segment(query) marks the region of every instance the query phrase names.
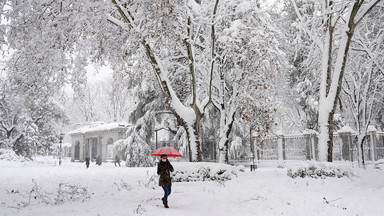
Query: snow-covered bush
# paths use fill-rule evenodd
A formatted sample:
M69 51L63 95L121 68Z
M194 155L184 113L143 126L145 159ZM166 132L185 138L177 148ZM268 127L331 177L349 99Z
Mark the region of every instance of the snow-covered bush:
M60 183L57 190L57 194L54 200L54 205L64 204L64 203L68 202L72 202L79 201L84 202L89 199L91 198L91 196L88 189L87 188L76 184L64 183Z
M206 181L223 181L230 180L237 175L237 171L235 167L229 165L212 163L195 163L182 162L173 164L174 170L172 173L172 180L175 182L185 182Z
M132 136L131 136L126 139L117 141L114 145L117 152L121 152L125 155L126 161L126 166L131 167L149 167L154 165L154 157L150 155L152 151L149 145L141 139L136 134L132 134Z
M144 180L139 180L139 185L141 185L147 188L154 189L158 186L158 182L159 178L157 174L156 173L147 171L147 178Z
M317 164L311 164L294 168L292 168L288 169L287 174L289 177L294 178L299 177L303 178L305 177L318 178L335 177L340 178L345 176L349 177L355 174L351 168L352 167L344 166L339 166L331 164L315 163Z
M76 201L84 202L90 199L92 193L87 188L77 184L69 183L60 183L56 191L57 192L43 190L43 186L39 184L33 179L32 180L33 187L25 192L20 191L16 189L11 189L13 190L6 191L8 195L12 196L13 195L20 199L20 202L15 203L15 206L10 206L13 208L21 209L26 207L30 205L37 205L41 204L50 205L60 205L65 203L78 202Z
M243 165L239 165L236 167L239 172L245 172L245 166Z
M0 160L14 161L21 162L28 161L28 159L22 156L17 155L13 150L9 149L0 149Z
M151 142L149 134L153 134L154 122L154 114L151 112L146 112L144 116L137 121L134 127L128 129L125 134L127 138L122 140L118 140L114 145L115 150L118 154L122 155L126 162L126 166L131 167L149 167L154 165L154 157L150 155L154 148L154 143Z

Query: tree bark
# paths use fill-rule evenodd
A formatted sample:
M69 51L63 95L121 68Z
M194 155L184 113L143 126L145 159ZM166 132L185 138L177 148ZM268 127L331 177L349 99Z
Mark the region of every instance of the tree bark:
M358 163L360 168L364 168L365 170L365 163L364 159L363 146L366 136L361 134L359 135L358 136L357 150L358 152Z
M188 140L189 160L191 162L201 162L202 160L202 155L200 137L200 129L199 124L202 118L202 116L198 118L197 119L193 125L184 124L184 127L186 131Z
M342 84L342 82L346 66L349 49L350 45L354 32L355 26L354 19L358 12L361 5L359 1L355 1L348 18L348 22L346 28L347 32L345 32L347 38L341 39L341 43L339 48L339 52L336 60L335 67L330 83L327 78L331 76L330 75L331 71L330 70L330 65L333 62L328 60L331 56L332 52L330 44L332 43L332 34L334 26L330 22L328 25L328 34L329 43L323 51L324 52L328 52L328 59L326 63L328 65L323 65L323 68L327 68L327 77L326 82L322 81L322 85L326 85L325 88L321 86L325 92L320 92L319 120L320 126L320 145L324 145L325 140L324 139L326 135L322 133L328 133L328 137L326 141L327 147L326 158L323 151L321 147L319 158L322 160L327 159L328 163L333 161L332 152L333 154L333 125L334 115L336 111L338 99L340 95ZM328 116L327 122L324 121L326 113ZM342 64L339 69L338 64ZM328 130L324 130L326 126ZM331 106L330 110L327 109ZM322 63L325 64L324 60Z

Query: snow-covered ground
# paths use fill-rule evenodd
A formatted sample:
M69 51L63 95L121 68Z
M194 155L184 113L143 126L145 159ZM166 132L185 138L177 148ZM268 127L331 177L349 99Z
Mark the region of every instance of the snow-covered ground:
M368 167L366 171L356 171L356 175L351 177L318 179L308 178L299 178L293 179L287 176L287 169L263 164L254 172L238 172L238 177L223 183L211 181L199 182L178 182L173 184L172 193L169 199L169 209L163 208L161 201L162 189L149 179L156 172L156 168L138 168L116 167L112 164L106 163L99 167L93 164L87 171L84 164L64 162L62 166L55 166L51 164L0 161L0 216L33 215L64 215L99 216L120 215L178 215L229 215L233 216L242 215L328 215L367 215L371 216L384 214L384 170ZM60 183L67 183L68 188L63 187L61 197L63 203L54 204ZM70 185L80 187L77 194L65 194L69 191ZM174 162L174 168L183 168L183 163ZM285 164L286 168L297 164ZM71 202L69 196L76 200ZM33 180L38 187L34 187Z

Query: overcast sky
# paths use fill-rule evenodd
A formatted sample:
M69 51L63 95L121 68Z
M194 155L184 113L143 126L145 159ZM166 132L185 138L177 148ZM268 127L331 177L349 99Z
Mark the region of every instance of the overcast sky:
M87 68L86 66L88 83L95 83L99 81L105 80L107 78L112 78L112 71L109 67L105 66L98 68L98 70L96 70L96 68L91 65L87 66Z

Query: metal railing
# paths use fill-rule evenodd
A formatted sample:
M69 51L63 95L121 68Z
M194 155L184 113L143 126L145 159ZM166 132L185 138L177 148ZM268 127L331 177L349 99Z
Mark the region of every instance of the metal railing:
M255 160L262 160L266 161L279 160L294 160L298 161L303 160L309 160L318 159L318 135L315 133L311 134L300 134L278 135L267 136L262 139L253 136L252 143L255 148L250 148L249 139L243 139L242 153L240 158L237 153L229 152L231 164L249 164L246 158L250 159L253 155L251 149L254 149ZM357 161L358 157L358 153L357 148L359 144L356 134L342 132L344 133L334 133L333 138L333 161L340 161L347 160L352 161ZM364 161L375 161L384 159L384 132L374 131L369 131L364 139L363 146ZM213 161L217 160L217 145L215 144L214 148L209 148L211 153L204 159L207 161ZM210 144L214 142L214 140L210 140ZM229 151L231 151L231 147L229 145ZM214 152L216 148L216 157ZM231 144L231 139L229 143Z

